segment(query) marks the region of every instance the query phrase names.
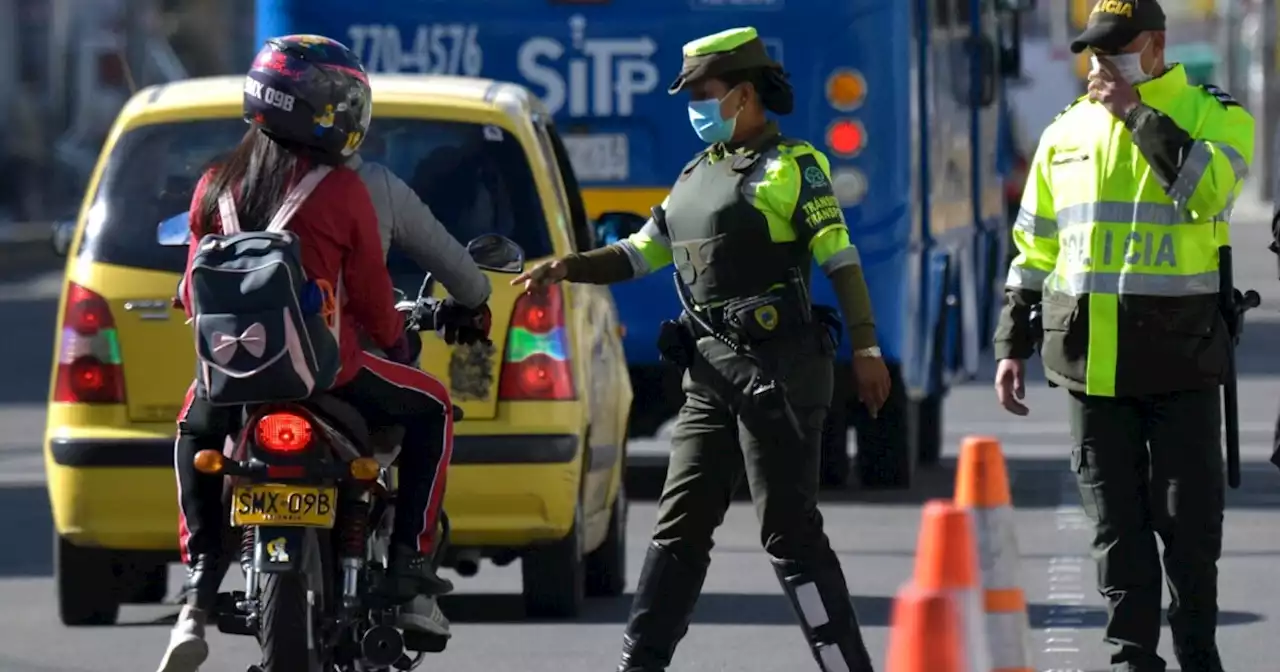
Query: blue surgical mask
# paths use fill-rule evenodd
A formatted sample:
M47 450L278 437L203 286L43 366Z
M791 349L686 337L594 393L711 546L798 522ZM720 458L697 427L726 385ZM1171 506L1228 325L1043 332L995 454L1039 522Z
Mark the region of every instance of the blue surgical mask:
M709 144L723 143L731 140L735 130L738 113L728 119L723 118L720 111L723 102L732 92L731 90L724 98L695 101L691 101L688 105L690 123L695 132L701 140Z

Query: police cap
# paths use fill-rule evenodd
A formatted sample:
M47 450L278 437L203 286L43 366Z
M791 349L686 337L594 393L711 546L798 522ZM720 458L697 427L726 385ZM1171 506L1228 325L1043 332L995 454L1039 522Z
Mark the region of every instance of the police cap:
M724 31L688 42L682 49L683 63L681 72L667 90L669 94L679 93L691 82L709 77L716 77L732 72L761 67L781 67L769 55L755 28L743 27Z
M1099 0L1092 10L1085 29L1071 44L1071 51L1076 54L1091 48L1103 53L1117 53L1144 31L1164 31L1166 27L1166 16L1156 0Z

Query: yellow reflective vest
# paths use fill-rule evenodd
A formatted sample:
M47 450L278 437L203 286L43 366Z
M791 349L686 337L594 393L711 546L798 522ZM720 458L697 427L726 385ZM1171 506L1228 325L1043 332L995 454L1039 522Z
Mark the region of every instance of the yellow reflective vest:
M1099 104L1080 98L1044 130L1012 232L1018 255L1012 262L1006 283L1006 300L995 338L997 358L1029 358L1041 334L1032 333L1030 310L1040 304L1043 328L1041 354L1051 383L1096 396L1129 396L1208 387L1219 385L1227 357L1225 325L1217 310L1218 246L1229 244L1228 218L1253 158L1254 118L1220 88L1189 85L1184 68L1177 64L1160 77L1137 86L1143 104L1120 120Z

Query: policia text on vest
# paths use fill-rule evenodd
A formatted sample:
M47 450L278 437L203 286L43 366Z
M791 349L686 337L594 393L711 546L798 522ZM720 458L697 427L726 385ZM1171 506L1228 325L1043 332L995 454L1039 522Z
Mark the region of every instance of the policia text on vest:
M639 231L620 242L540 266L516 279L533 285L561 280L599 284L618 282L674 265L685 313L663 329L663 355L682 369L684 400L673 430L670 463L653 536L624 635L619 672L663 672L688 628L709 565L713 532L723 520L735 490L746 480L760 521L760 539L820 669L826 672L873 672L842 569L826 535L816 503L821 434L832 396L834 350L840 324L833 335L831 312L811 305L809 270L815 260L837 291L855 354L865 368L866 404L876 410L888 394L888 374L880 358L861 262L832 191L828 159L807 142L784 137L764 113L789 114L794 103L790 85L752 28L729 30L686 44L682 71L668 91L690 93L689 118L695 133L709 145L680 171L667 198Z
M1104 637L1114 671L1147 672L1167 669L1158 654L1163 580L1155 536L1164 542L1163 560L1171 595L1168 613L1176 656L1183 671L1223 672L1216 645L1217 563L1221 553L1224 495L1219 386L1231 375L1232 333L1219 300L1220 285L1235 295L1219 264L1219 248L1230 245L1229 216L1253 157L1254 121L1247 111L1220 89L1190 85L1182 65L1163 65L1164 17L1154 0L1103 1L1072 49L1100 54L1090 84L1091 94L1074 102L1048 126L1039 144L1013 232L1018 253L1009 270L1005 302L995 339L997 388L1006 407L1012 406L1008 390L1041 339L1030 319L1034 307L1042 313L1041 355L1049 383L1067 390L1072 438L1071 462L1085 510L1093 522L1099 591L1109 600L1110 614ZM1140 82L1134 88L1121 70Z

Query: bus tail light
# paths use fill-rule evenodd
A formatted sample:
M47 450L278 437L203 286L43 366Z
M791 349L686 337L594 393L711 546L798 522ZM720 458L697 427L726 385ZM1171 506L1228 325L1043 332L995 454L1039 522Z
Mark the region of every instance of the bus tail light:
M833 123L828 127L826 135L827 146L833 153L842 158L851 158L856 156L864 149L866 142L866 131L860 121L852 119L842 119Z
M841 168L836 170L832 176L832 190L841 208L849 208L860 204L864 199L868 190L868 181L866 176L859 170L852 168Z
M834 72L828 79L826 85L826 94L829 104L835 109L842 112L851 112L862 106L868 89L864 78L857 70L842 69Z

